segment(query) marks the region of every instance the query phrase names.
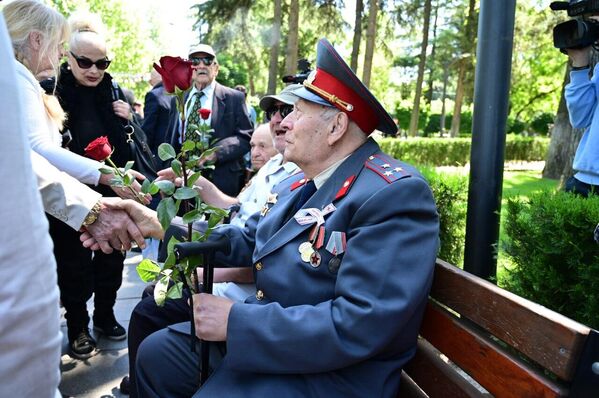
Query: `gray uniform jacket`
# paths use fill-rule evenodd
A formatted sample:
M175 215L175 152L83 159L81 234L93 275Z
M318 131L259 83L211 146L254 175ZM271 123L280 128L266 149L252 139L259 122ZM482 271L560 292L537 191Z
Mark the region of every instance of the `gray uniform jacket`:
M227 355L196 397L395 397L398 391L400 370L414 354L418 332L430 288L438 245L438 216L430 188L415 169L388 156L370 139L345 160L319 190L302 207L322 209L333 203L335 210L324 216L324 238L318 251L321 257L318 264L303 261L299 251L300 245L308 240L314 224L301 225L294 217L288 218L301 190L303 175L296 174L276 186L276 200L270 199L265 210L249 219L244 230L227 227L219 228L217 234L226 234L232 239L232 253L225 259L233 266L253 265L257 292L243 303L235 303L228 318ZM344 253L332 255L330 241L332 235L345 238L346 246L336 245Z

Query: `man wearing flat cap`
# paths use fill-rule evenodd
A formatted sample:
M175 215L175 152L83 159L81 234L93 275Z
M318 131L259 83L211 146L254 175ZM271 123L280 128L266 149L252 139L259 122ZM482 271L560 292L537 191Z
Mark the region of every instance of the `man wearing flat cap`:
M427 300L438 246L438 215L429 185L414 168L385 154L369 136L375 129L392 134L398 130L388 114L325 39L318 42L316 70L295 94L300 97L293 110L281 123L287 144L284 155L304 171L283 181L273 191L266 210L251 217L243 230L226 226L218 228L210 237L229 236L233 250L225 259L233 266L252 264L257 292L242 303L207 294L196 295L193 302L197 337L205 340L225 343L226 353L209 378L198 390L198 355L189 351L189 323L156 332L145 340L138 354L138 382L140 397L397 397L401 369L415 353L418 332Z
M194 83L185 103L185 112L187 124L200 124L198 110L202 108L211 109L207 122L214 131L210 139L216 142L215 146L219 149L215 152L213 160L215 168L212 170L210 178L221 191L230 196L236 196L243 186L245 171L244 156L250 149L250 139L253 128L247 112L243 93L215 82L219 70L219 66L214 49L206 44L200 44L190 49L188 58L192 63L193 74L192 78ZM180 142L174 142L175 147L180 147Z

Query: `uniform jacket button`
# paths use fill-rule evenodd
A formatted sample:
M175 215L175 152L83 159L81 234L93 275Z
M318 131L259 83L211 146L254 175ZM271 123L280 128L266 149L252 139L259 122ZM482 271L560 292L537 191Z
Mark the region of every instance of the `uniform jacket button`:
M264 294L262 290L258 290L255 295L256 299L260 301L263 300L264 296Z
M257 262L255 265L256 270L258 271L262 270L263 266L264 265L260 262Z

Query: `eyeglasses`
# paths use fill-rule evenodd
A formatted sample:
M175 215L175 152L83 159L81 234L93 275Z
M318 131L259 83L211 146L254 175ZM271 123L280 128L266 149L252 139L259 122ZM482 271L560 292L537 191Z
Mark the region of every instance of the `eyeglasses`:
M274 106L265 111L265 116L268 122L269 121L275 116L274 115L278 112L283 119L290 114L293 110L293 106L285 104L283 105Z
M110 66L111 60L106 59L102 59L95 61L95 62L85 57L80 57L74 54L73 52L69 51L71 55L75 58L78 66L83 69L89 69L94 65L100 70L105 70Z
M201 61L204 65L208 66L212 65L214 61L214 57L206 56L202 57L192 57L188 60L192 62L192 65L196 66L200 64Z

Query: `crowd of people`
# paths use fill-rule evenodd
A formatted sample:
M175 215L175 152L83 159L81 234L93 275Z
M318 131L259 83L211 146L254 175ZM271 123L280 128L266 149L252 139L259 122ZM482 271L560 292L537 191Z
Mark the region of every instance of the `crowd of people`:
M15 0L4 6L0 23L0 50L5 60L0 78L5 139L2 173L10 172L8 198L0 208L3 221L12 223L0 247L1 273L9 283L0 289L0 388L5 396L58 397L60 346L58 299L64 305L70 356L83 360L97 353L96 342L90 333L90 320L99 335L112 339L128 339L130 373L121 384L121 392L140 397L250 397L259 396L396 397L400 370L415 353L417 336L429 290L438 246L439 220L430 187L416 169L383 153L370 135L376 130L393 135L398 130L392 118L325 39L318 42L316 68L303 84L294 84L260 98L265 124L258 123L255 110L248 105L244 86L229 88L217 82L219 67L217 53L208 43L192 47L187 55L192 67L192 86L186 97L184 115L189 124L197 123L198 109L208 109L214 151L207 160L215 166L194 183L204 203L232 211L230 221L214 229L209 239L229 238L232 252L217 259L227 267L216 269L213 294L195 294L190 308L190 291L158 308L149 286L132 313L128 331L116 321L113 307L122 279L124 252L135 244L145 249L147 238L164 241L184 234L187 227L177 218L166 232L162 229L149 194L141 194L141 181L155 177L129 169L133 189L111 186L114 175L99 172L103 164L85 156L87 145L101 136L107 136L114 150L111 158L119 168L136 158L128 142L131 133L145 138L154 156L161 142L180 149L182 124L173 98L167 95L159 74L153 74L142 112L107 71L114 60L109 59L104 28L98 15L74 13L68 21L56 10L35 0ZM190 338L213 342L211 377L199 386L198 353L190 351ZM181 183L170 165L155 159L156 179ZM195 336L190 336L190 312L194 313ZM206 221L194 221L193 229L205 230ZM94 307L91 320L86 305L93 295ZM164 261L166 244L162 246L157 260ZM247 156L253 169L248 179Z

